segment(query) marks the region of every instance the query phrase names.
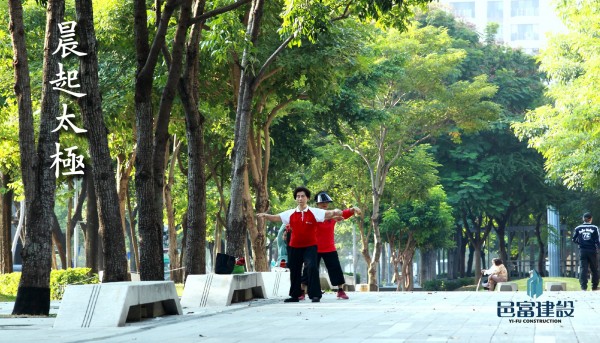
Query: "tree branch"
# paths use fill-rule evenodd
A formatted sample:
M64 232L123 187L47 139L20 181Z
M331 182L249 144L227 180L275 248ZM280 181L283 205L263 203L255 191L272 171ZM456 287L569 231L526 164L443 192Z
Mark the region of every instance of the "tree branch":
M331 19L332 23L333 22L349 18L350 13L349 8L352 3L352 1L348 1L348 2L345 6L345 8L342 14L342 15L339 16Z
M295 35L290 35L269 57L265 62L259 71L256 75L252 87L253 90L257 90L258 84L255 80L261 80L266 71L266 70L283 50L291 41L296 35L294 34Z
M253 0L241 0L232 4L218 8L214 10L206 12L199 16L192 18L188 21L188 25L190 26L199 22L205 21L208 19L235 9L243 5L251 2Z
M256 89L259 87L262 82L284 69L282 67L278 67L265 74L259 79L257 79L256 84Z

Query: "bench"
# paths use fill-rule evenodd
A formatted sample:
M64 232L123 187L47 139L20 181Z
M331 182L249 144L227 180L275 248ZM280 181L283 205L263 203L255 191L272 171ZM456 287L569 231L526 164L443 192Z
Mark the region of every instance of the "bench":
M369 292L369 284L359 284L355 285L355 290L358 292Z
M500 292L506 291L511 292L516 292L517 290L517 284L514 282L499 282L495 287L495 291Z
M140 281L138 282L117 282L83 285L67 285L54 325L55 328L113 327L122 326L127 322L139 321L143 318L151 318L166 315L179 315L183 314L174 283L170 281Z
M266 292L268 297L286 297L288 296L291 284L290 279L290 273L285 271L260 272Z
M567 289L567 283L565 282L545 282L545 290L548 291L566 291Z
M321 289L325 290L329 289L330 290L337 290L338 286L339 285L332 285L329 277L328 273L320 273L319 277ZM343 290L346 291L355 291L355 284L353 276L345 275L344 273L344 281Z
M344 289L344 291L355 291L355 281L353 276L348 275L344 275L345 283L343 287Z
M319 276L320 288L323 290L330 290L337 289L337 285L336 284L334 289L334 285L332 285L330 281L329 276L327 273L320 273Z
M222 306L228 306L234 303L250 300L254 298L266 298L266 293L261 273L249 272L242 274L216 274L188 275L181 300L182 307L199 307Z

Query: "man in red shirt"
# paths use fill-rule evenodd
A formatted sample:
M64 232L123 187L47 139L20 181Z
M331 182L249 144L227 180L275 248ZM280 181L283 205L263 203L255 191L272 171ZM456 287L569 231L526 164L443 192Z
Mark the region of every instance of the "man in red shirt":
M319 280L317 258L317 241L316 232L318 227L317 223L334 218L341 218L343 212L339 209L331 210L326 210L309 207L308 202L312 193L307 188L303 187L297 187L293 193L295 199L298 206L294 209L288 210L275 215L264 213L258 213L256 217L265 219L275 222L282 222L290 225L292 231L289 245L287 266L290 270L290 298L283 302L298 302L301 294L301 284L302 268L303 262L307 269L308 294L313 302L319 302L321 297L321 293Z
M348 299L348 296L344 293L343 287L345 280L337 251L335 246L334 231L337 221L350 218L355 214L360 215L361 211L358 207L352 207L342 211L342 218L338 220L331 219L318 223L317 236L317 266L319 266L322 258L324 260L331 284L338 286L337 295L337 299ZM325 191L321 191L315 196L315 200L317 207L324 210L328 210L329 204L334 201ZM303 276L303 285L306 281Z

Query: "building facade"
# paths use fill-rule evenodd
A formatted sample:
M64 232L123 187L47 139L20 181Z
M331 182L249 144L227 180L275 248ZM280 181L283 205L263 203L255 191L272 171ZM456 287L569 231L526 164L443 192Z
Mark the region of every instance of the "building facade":
M500 43L516 48L522 48L526 53L536 54L547 45L547 33L564 32L566 29L556 14L554 7L554 1L550 0L439 0L443 8L451 12L459 18L474 25L483 38L487 24L493 22L500 24L496 39Z

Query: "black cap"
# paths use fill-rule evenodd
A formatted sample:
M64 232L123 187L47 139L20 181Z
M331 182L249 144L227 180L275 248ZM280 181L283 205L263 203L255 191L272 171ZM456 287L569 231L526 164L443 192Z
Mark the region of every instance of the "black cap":
M317 194L315 197L315 202L318 203L329 203L333 202L333 201L329 195L326 192L322 191L318 193Z
M585 214L584 212L583 219L586 220L592 219L592 214L590 212L586 212Z

